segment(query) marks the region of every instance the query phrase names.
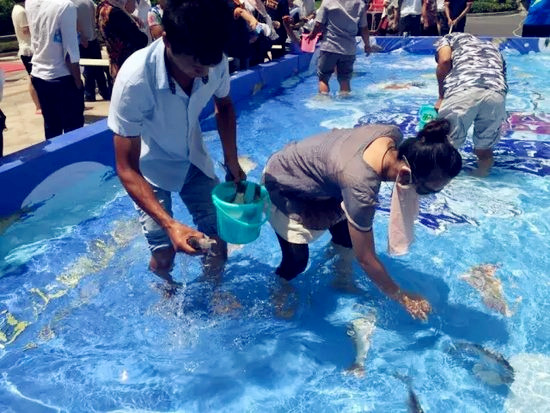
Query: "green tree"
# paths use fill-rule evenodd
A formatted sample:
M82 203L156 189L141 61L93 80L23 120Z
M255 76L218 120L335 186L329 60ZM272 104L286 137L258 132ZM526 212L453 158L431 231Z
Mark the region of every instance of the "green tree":
M12 0L0 0L0 35L7 35L14 34L14 30L11 19L11 13L14 3Z

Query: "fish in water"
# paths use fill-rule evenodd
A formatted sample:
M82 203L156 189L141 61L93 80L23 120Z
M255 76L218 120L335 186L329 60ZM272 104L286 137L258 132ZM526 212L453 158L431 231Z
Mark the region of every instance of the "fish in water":
M426 83L421 81L420 82L412 81L414 82L406 83L394 83L384 84L383 89L395 90L404 89L409 89L414 87L417 88L422 88L426 86Z
M356 351L356 356L354 362L346 371L358 377L363 377L365 372L365 363L368 352L370 348L370 339L375 328L376 316L373 311L365 316L356 319L352 321L348 329L347 334L353 339Z
M477 362L473 365L473 371L476 376L488 384L495 386L506 384L507 385L511 384L514 380L514 370L510 363L506 360L502 354L489 350L478 344L467 342L456 342L451 345L451 351L475 358Z
M412 413L424 413L424 411L419 401L417 396L413 390L411 385L409 385L408 388L408 402L409 412Z
M238 157L238 161L243 171L247 174L251 171L255 169L257 167L257 163L251 160L248 156L244 155Z
M495 273L499 266L492 264L483 264L472 267L467 273L460 276L459 278L465 281L480 292L484 303L487 307L509 317L513 314L509 308L507 303L503 295L503 291L501 281L495 277Z
M416 394L413 389L410 377L402 375L398 373L394 373L395 376L406 384L408 389L408 397L407 399L408 409L410 413L425 413Z

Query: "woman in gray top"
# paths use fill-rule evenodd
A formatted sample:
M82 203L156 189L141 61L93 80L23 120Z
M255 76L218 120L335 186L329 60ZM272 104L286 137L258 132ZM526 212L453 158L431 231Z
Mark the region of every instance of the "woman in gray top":
M428 302L420 296L400 290L376 255L372 226L381 181L398 181L403 184L412 183L418 194L426 194L438 192L460 172L462 164L461 155L448 141L449 123L446 119L429 122L416 137L402 141L402 135L397 127L385 125L369 125L351 129L337 129L311 137L302 141L291 143L269 159L264 176L265 185L270 195L273 205L270 222L276 232L282 251L282 262L275 272L288 282L305 270L308 260L308 245L328 229L332 235L332 242L340 249L352 249L369 278L386 294L400 303L414 317L425 319L431 308Z

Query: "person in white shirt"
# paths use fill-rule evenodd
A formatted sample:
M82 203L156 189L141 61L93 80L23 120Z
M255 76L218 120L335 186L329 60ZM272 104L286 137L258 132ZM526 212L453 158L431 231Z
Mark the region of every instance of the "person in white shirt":
M30 75L32 69L32 65L31 61L32 57L31 38L26 12L24 6L25 0L15 0L15 4L12 10L11 16L19 48L18 54L28 74ZM29 79L29 92L35 106L36 114L41 114L40 104L35 89Z
M397 17L399 28L399 35L420 36L422 27L421 22L421 17L423 21L427 18L424 7L423 9L423 0L398 0Z
M83 85L80 72L79 61L80 57L77 30L77 11L75 5L68 0L26 0L26 7L31 37L31 44L33 51L31 80L36 90L42 109L46 140L83 126L84 122L84 106Z
M101 47L97 38L96 21L96 8L95 3L91 0L71 0L73 4L77 7L77 27L80 43L79 49L81 58L97 59L101 59ZM92 102L96 100L96 83L100 94L104 100L110 100L110 90L104 68L97 66L85 66L83 71L84 83L84 96L86 101Z
M136 7L132 15L138 19L141 24L140 27L141 31L147 35L148 39L148 44L151 43L152 39L148 22L148 14L152 7L150 0L136 0Z
M210 99L214 97L218 130L229 175L237 182L246 178L237 160L236 127L235 111L229 94L230 82L227 60L223 53L229 34L232 17L225 0L182 0L168 3L163 16L164 33L161 38L130 56L121 67L114 85L107 126L113 131L117 173L123 185L136 204L151 253L150 269L173 286L173 281L170 273L176 252L194 255L202 252L190 246L191 238L212 237L218 241L205 256L205 268L214 281L219 281L227 255L226 244L217 237L216 213L211 198L211 191L218 182L214 172L213 163L204 146L199 121L199 115ZM197 230L173 218L171 192L178 193L192 216Z

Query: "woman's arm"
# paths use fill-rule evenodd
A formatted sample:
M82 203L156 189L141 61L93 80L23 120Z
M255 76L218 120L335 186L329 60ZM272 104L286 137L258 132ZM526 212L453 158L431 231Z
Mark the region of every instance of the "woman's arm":
M372 230L367 232L359 231L352 225L348 223L348 226L351 238L354 252L361 266L368 276L380 289L384 293L401 304L412 317L426 320L431 307L427 300L418 295L402 291L390 276L382 263L378 258L375 251L375 244Z

